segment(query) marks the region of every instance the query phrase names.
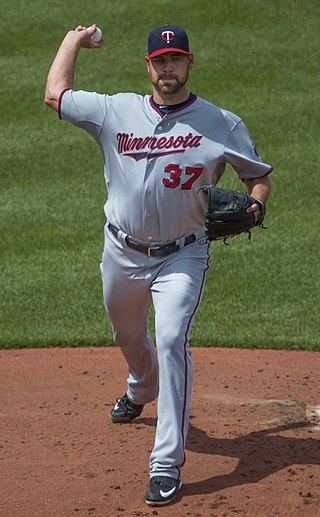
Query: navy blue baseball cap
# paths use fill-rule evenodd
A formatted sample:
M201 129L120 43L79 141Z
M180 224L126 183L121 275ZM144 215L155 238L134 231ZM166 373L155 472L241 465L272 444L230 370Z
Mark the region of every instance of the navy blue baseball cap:
M157 28L150 32L148 39L148 58L152 58L167 52L174 52L186 54L190 54L189 49L189 44L188 37L184 29L178 26L174 25L166 25L162 27Z

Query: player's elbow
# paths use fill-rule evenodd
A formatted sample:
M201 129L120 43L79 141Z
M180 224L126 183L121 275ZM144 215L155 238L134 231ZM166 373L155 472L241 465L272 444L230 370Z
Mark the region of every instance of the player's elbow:
M58 111L58 98L47 89L45 93L44 100L44 102L47 106L56 111Z

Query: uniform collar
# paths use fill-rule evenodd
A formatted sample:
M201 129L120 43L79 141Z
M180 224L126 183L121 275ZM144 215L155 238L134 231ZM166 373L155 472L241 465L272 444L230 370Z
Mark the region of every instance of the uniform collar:
M159 114L163 117L164 116L168 113L173 113L181 110L189 106L194 103L197 98L196 94L190 93L188 99L187 99L181 103L179 103L174 105L170 105L164 106L160 105L154 101L153 96L150 96L149 101L152 108Z

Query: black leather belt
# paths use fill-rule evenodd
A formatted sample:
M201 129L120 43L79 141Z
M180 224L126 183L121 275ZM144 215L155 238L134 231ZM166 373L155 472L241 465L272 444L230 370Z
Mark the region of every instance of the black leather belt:
M168 256L182 248L174 241L161 245L152 246L144 245L127 235L125 239L126 243L129 247L153 257ZM184 247L194 242L197 237L193 234L185 238ZM108 228L117 239L119 230L115 226L108 222Z

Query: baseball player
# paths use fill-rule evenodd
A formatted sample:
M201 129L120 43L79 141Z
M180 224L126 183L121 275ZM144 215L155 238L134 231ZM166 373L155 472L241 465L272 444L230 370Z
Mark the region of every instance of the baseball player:
M149 33L146 66L152 85L152 94L143 96L131 92L109 95L73 90L74 67L80 48L99 48L104 42L95 43L92 38L96 25L87 28L81 25L66 34L48 74L45 103L58 112L60 118L84 129L97 141L103 156L105 178L108 194L105 210L106 220L101 268L105 308L110 318L115 343L120 347L128 367L127 389L111 411L111 419L117 423L130 422L141 414L144 405L157 398L158 417L154 447L150 459L150 479L145 500L150 505L165 505L175 498L182 485L181 473L185 460L185 450L193 377L193 370L189 344L189 336L202 297L209 260L209 246L204 227L207 200L200 188L219 182L227 163L231 164L251 194L266 203L270 192L269 173L273 167L263 162L243 121L235 114L219 108L188 91L187 80L194 63L186 32L178 26L168 25L153 30ZM151 303L155 310L156 348L148 327L148 317ZM259 218L259 205L255 204L250 209Z

